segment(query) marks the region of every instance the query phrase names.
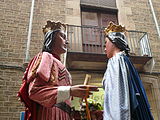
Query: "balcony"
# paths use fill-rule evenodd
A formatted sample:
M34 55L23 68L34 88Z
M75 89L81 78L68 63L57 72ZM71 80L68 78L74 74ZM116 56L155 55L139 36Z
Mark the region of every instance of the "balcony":
M105 54L104 52L105 44L104 42L105 36L103 32L103 28L94 27L88 26L80 26L68 25L67 30L68 30L67 37L68 35L69 45L67 56L67 66L69 70L84 70L89 71L87 70L96 71L104 71L106 68L107 59ZM146 63L152 58L152 56L149 44L148 36L146 32L136 31L127 31L126 35L127 37L128 43L130 47L130 58L133 63L139 71L143 71L143 68Z

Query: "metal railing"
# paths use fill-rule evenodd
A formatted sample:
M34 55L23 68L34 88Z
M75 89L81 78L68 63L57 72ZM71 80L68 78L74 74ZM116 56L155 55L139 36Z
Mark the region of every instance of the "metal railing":
M150 45L148 37L148 34L145 32L137 31L129 30L126 35L130 49L130 53L131 55L142 56L150 56L150 57L152 56L151 52Z
M68 25L67 28L68 31L67 34L69 42L69 46L68 51L71 52L80 52L89 53L104 54L105 42L105 36L103 30L103 28L96 27L90 26L82 26ZM130 49L130 53L131 55L140 56L152 56L151 53L148 36L146 32L137 31L129 30L131 31L127 31L126 35Z

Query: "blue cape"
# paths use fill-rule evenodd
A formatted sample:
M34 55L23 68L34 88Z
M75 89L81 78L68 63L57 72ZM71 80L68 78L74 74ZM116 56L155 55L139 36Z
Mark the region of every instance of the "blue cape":
M124 60L127 64L130 76L129 74L128 77L129 77L128 80L129 88L130 100L131 112L131 116L133 120L153 120L153 117L150 110L150 106L148 100L143 86L142 81L141 81L138 73L131 62L128 57L124 55Z

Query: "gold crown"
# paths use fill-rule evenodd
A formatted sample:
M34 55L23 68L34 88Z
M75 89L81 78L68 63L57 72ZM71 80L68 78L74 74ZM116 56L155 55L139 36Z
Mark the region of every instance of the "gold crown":
M126 32L126 31L125 27L120 26L122 25L117 25L112 22L110 22L107 28L106 27L104 31L106 35L111 32Z
M54 30L52 31L57 30L59 30L57 29L62 30L65 32L66 32L66 24L62 24L61 22L55 22L48 20L46 25L42 27L44 28L42 28L43 30L44 35L49 31Z

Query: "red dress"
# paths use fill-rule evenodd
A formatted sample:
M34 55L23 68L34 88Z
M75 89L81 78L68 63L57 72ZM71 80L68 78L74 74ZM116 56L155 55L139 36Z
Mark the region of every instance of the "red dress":
M64 91L64 94L61 90L63 89L59 89L60 87L67 88L67 86L71 86L71 77L65 66L61 63L59 58L47 52L42 52L44 53L39 53L38 55L34 57L30 64L28 69L27 70L27 82L29 86L28 87L28 95L29 99L33 100L36 104L36 110L33 110L31 115L33 116L34 115L36 116L36 120L70 120L70 117L68 113L64 111L59 108L54 106L56 104L60 102L64 102L69 105L70 105L70 98L69 91ZM68 94L68 96L64 96L67 94Z

